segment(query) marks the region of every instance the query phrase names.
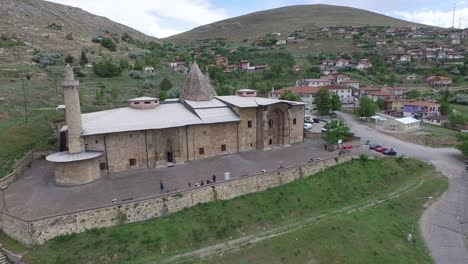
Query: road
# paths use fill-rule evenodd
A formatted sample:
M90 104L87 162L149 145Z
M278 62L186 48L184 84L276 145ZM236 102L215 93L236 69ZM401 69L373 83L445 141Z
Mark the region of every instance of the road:
M428 162L434 165L438 171L448 177L449 181L449 188L440 198L437 202L433 203L424 213L420 221L420 228L422 235L429 250L436 263L443 264L468 264L468 258L467 238L468 230L468 176L464 168L464 163L461 159L461 153L457 150L453 148L433 148L407 142L398 139L381 133L377 130L371 128L356 121L352 115L340 112L337 115L350 126L352 131L362 138L363 141L369 140L372 143L377 143L394 148L398 153L398 155L415 158Z

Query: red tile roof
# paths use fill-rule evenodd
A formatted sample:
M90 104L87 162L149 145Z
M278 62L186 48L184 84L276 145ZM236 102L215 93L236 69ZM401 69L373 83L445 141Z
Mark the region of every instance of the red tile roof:
M404 105L408 105L415 106L426 107L437 107L440 105L437 103L425 101L412 101L414 102L409 102Z
M386 91L377 91L369 93L370 96L392 96L392 94Z
M318 87L300 86L294 86L290 87L287 87L273 91L275 92L272 93L277 94L283 94L285 90L289 90L297 94L315 94L321 89Z

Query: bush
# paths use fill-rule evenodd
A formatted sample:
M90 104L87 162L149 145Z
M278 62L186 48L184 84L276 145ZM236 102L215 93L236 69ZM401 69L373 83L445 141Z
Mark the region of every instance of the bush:
M70 54L68 54L65 58L65 63L72 64L74 61L74 57Z
M142 82L142 88L147 89L154 88L154 83L150 80L148 79Z
M359 157L360 160L363 161L367 161L369 159L367 155L363 154L362 153Z
M129 76L135 79L142 79L144 78L140 72L135 70L131 70L133 71L130 71Z
M62 56L60 53L52 52L40 52L33 56L32 61L37 63L42 67L50 66L51 65L55 65L62 61Z
M93 70L96 75L100 77L115 77L121 75L122 70L119 65L114 64L111 60L103 60L97 64L93 65Z
M106 48L111 51L116 51L117 47L117 46L113 39L109 38L102 38L100 42L102 46Z

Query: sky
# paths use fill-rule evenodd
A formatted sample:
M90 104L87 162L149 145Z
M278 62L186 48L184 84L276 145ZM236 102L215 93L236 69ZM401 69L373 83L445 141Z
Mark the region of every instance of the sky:
M452 26L452 18L454 2L456 4L455 27L459 27L461 17L461 28L468 28L468 0L236 0L116 0L47 0L49 1L78 7L95 14L103 16L136 29L151 36L162 38L186 31L198 26L233 17L257 11L291 5L304 4L325 4L347 6L364 9L411 21L430 25L446 27Z

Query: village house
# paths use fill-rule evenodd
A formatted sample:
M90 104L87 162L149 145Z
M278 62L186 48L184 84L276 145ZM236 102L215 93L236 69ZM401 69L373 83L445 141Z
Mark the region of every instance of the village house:
M368 87L360 87L358 90L358 95L361 99L364 96L368 96L370 93L379 91L382 89L377 87L371 86Z
M396 97L397 98L402 98L407 91L409 89L402 87L384 87L383 89L388 92L392 94L392 96Z
M384 99L385 105L385 110L391 112L393 112L402 113L403 111L404 104L407 103L407 100L402 98L389 97L391 98Z
M218 66L224 65L228 65L228 61L227 57L225 57L221 55L217 54L215 58L216 64Z
M331 85L326 85L320 88L328 89L330 93L332 93L337 94L340 98L340 102L343 104L349 104L353 102L353 89L349 87L345 87L340 85L333 84Z
M345 81L341 81L340 83L342 86L349 87L353 89L359 89L360 84L359 81L352 80L349 80Z
M150 66L146 66L143 70L146 75L154 76L155 75L155 71L154 67Z
M402 117L404 118L399 118L395 119L391 118L386 121L384 125L384 128L388 130L399 131L406 131L415 130L420 128L421 121L412 117Z
M225 66L224 70L222 71L225 73L232 73L238 69L239 67L239 66L235 64L230 64L232 65Z
M337 74L338 72L338 70L334 67L328 67L330 68L326 68L322 70L322 74L326 75L325 76Z
M361 61L360 59L356 65L356 69L360 70L364 70L372 67L372 63L369 60L365 59L361 59Z
M268 95L270 97L268 98L280 100L279 99L283 93L287 90L289 90L300 96L302 102L306 103L305 109L306 113L310 114L314 114L316 111L315 100L315 96L318 92L320 89L320 87L297 86L291 86L293 87L287 87L280 89L276 90L272 90Z
M423 119L423 122L426 123L438 126L446 126L444 125L448 123L448 117L444 115L435 115L431 116L426 117L428 118Z
M296 82L296 85L299 86L304 85L302 86L319 87L332 84L331 83L331 80L327 79L304 79Z
M338 69L339 68L345 67L349 65L349 61L345 59L339 59L335 61L335 65Z
M276 45L279 45L277 46L282 45L286 45L286 40L279 40L276 42Z
M378 91L373 91L368 93L367 96L373 100L374 102L379 100L383 100L392 98L392 94L384 90L380 90Z
M412 56L408 55L404 54L406 55L401 55L399 59L399 61L403 62L407 62L411 61L411 57Z
M444 76L437 75L434 75L427 77L425 80L427 84L433 87L447 87L451 85L452 83L452 79Z
M170 68L177 72L184 74L186 74L188 73L188 69L185 65L185 62L181 61L178 61L174 62L170 62L169 64Z
M426 101L414 101L412 102L408 102L404 104L403 111L403 116L407 116L425 119L430 116L439 115L440 115L440 105L437 103Z
M251 67L250 65L250 61L248 60L243 60L239 61L239 68L243 70L246 70L250 68Z
M173 166L193 160L259 149L263 150L302 142L303 138L304 110L305 103L255 97L252 91L240 91L239 95L227 96L218 96L208 80L201 72L198 66L194 61L178 100L161 101L157 98L145 97L129 99L127 107L81 114L78 92L79 81L75 80L72 67L68 65L65 71L64 90L66 125L60 131L59 142L61 151L47 156L46 159L54 164L55 183L60 186L75 186L93 182L109 174L133 170Z
M344 81L350 81L351 79L351 77L347 75L341 74L336 74L332 76L335 78L334 83L339 84Z

